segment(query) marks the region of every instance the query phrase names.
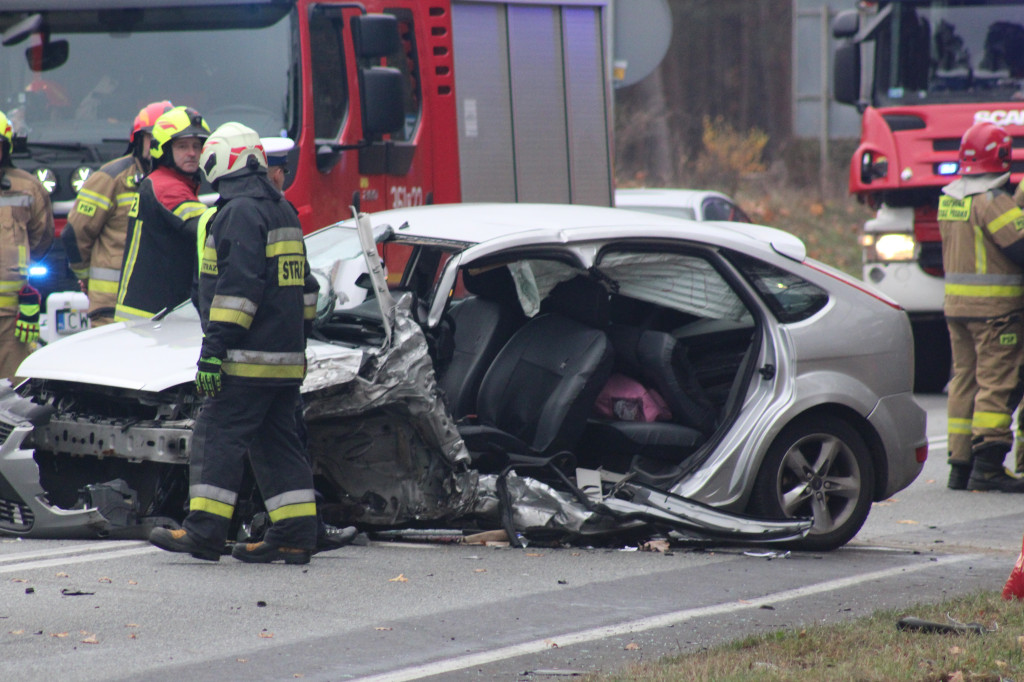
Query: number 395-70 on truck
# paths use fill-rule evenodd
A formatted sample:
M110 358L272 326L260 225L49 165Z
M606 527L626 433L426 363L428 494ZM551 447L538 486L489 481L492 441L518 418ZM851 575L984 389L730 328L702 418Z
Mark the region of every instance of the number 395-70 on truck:
M133 118L143 105L160 99L197 108L211 127L235 119L268 136L286 135L298 143L289 158L286 191L306 232L348 217L352 204L367 212L414 204L471 201L530 201L612 204L610 85L607 55L609 0L362 0L0 0L0 107L15 124L14 164L37 175L50 191L59 230L85 177L103 163L124 153ZM58 239L46 263L51 271L32 280L46 293L76 288Z

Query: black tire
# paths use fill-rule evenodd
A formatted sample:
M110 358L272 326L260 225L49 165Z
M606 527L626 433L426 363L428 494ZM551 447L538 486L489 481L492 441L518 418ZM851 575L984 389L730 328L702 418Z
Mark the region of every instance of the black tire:
M870 455L862 437L846 422L832 415L797 420L785 428L771 445L758 473L749 508L753 515L770 518L814 517L814 526L806 537L786 544L789 548L813 551L829 551L842 546L855 536L865 522L871 506L874 475Z
M947 326L944 319L937 320L917 320L912 323L914 350L914 393L941 393L950 379L952 366L951 346Z

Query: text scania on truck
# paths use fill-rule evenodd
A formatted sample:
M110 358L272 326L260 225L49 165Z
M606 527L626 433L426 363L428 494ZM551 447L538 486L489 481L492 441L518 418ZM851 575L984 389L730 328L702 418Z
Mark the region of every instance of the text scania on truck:
M367 212L411 205L468 201L537 201L610 205L612 197L610 91L607 53L610 0L362 0L0 0L0 107L16 123L15 165L36 173L51 192L59 230L72 206L77 190L91 171L125 152L133 117L148 102L165 99L198 109L211 127L236 119L266 136L286 135L298 142L289 159L286 192L307 232L349 216L352 204ZM45 292L78 289L59 247L46 259L51 271L32 280Z
M937 207L940 189L956 177L959 140L973 123L987 120L1002 126L1015 138L1010 180L1015 186L1024 176L1024 63L1024 4L1011 0L895 0L857 3L857 8L839 13L831 25L834 37L844 40L834 54L833 93L836 101L857 106L862 115L861 138L850 165L849 190L878 211L875 218L866 222L863 233L863 278L899 302L909 313L914 328L916 391L941 391L949 377L950 362L949 339L942 312L944 287Z

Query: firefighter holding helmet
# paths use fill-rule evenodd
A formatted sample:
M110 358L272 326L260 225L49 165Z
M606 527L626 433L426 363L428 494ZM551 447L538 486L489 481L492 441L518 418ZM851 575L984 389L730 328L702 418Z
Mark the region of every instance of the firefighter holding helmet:
M197 224L206 207L198 198L197 193L200 184L199 159L203 143L210 135L209 128L196 109L180 106L171 109L157 118L153 126L151 152L154 169L141 183L135 203L129 210L128 234L117 298L115 317L118 321L150 318L162 310L172 308L189 299L195 270L195 244Z
M13 128L5 113L0 112L0 378L13 379L19 365L27 357L39 335L40 294L27 281L29 261L42 259L54 240L54 223L49 194L37 178L27 172L14 167L11 159L13 147Z
M129 220L128 215L137 195L140 182L151 169L150 151L153 126L157 118L174 107L169 101L152 102L140 110L134 120L125 155L108 162L95 172L90 174L80 190L61 236L72 272L80 280L89 300L89 316L91 327L113 323Z
M1024 492L1024 481L1007 474L1002 463L1012 444L1011 419L1022 393L1021 367L1024 360L1024 215L1005 188L1008 179L1013 139L1001 128L987 121L972 125L962 137L959 154L960 177L943 188L938 210L945 274L944 310L952 344L953 374L948 390L949 488L958 489Z
M296 415L305 368L305 337L311 331L317 293L315 280L310 273L297 214L281 193L267 178L267 157L256 132L238 123L225 123L205 142L200 163L209 181L220 196L209 223L200 266L198 304L204 334L196 378L197 391L207 397L195 424L190 463L190 510L181 530L154 529L149 541L167 551L188 553L199 559L217 560L224 546L237 499L247 453L271 523L262 541L235 545L231 555L244 562L305 564L316 547L317 523L312 468L301 446Z

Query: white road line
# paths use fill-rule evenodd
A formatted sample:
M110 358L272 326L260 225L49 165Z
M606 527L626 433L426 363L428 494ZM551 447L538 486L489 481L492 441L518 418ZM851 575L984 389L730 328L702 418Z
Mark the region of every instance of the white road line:
M732 601L699 608L682 610L618 624L550 637L479 653L356 679L349 682L406 682L483 665L524 655L538 653L551 649L553 643L562 647L674 625L693 619L742 611L853 586L864 583L944 565L977 559L975 554L940 558L936 561L928 560L914 566L902 566L824 582L741 601Z
M70 556L11 564L6 566L0 566L0 574L20 572L44 568L61 567L77 564L108 560L163 551L153 546L144 546L98 554L78 556Z
M83 541L79 544L53 549L30 552L21 552L9 555L0 556L0 563L32 560L43 558L91 552L105 551L110 549L147 546L148 543L140 541L109 541L103 542Z

